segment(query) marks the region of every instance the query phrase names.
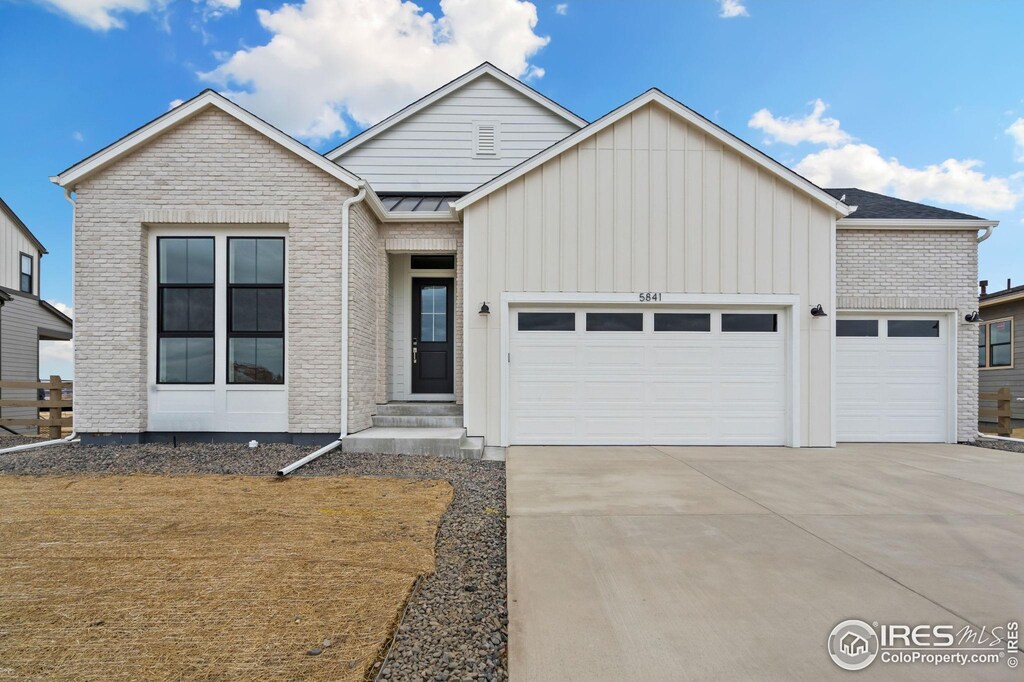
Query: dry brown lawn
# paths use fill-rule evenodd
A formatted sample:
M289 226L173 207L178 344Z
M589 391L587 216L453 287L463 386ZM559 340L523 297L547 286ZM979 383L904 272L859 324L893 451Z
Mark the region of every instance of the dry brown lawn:
M389 640L417 577L433 571L435 537L440 518L453 498L448 482L348 477L277 479L247 477L135 475L51 477L0 476L0 679L169 680L175 679L362 680ZM306 652L332 640L318 657Z

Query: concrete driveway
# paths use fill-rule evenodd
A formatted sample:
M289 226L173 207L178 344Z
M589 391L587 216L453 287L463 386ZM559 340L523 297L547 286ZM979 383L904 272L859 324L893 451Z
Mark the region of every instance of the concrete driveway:
M1024 455L965 446L872 444L823 450L771 448L695 447L512 447L507 459L510 663L512 681L743 679L816 680L834 677L873 679L1021 679L1021 668L1012 671L1005 662L966 666L880 663L854 674L835 667L826 650L827 635L838 622L851 618L887 623L1004 626L1010 620L1024 621Z

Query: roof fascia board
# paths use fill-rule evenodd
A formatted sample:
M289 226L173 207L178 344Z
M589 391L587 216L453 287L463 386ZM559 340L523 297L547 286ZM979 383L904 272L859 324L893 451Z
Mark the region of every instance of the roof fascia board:
M882 229L905 230L950 230L981 229L999 226L999 221L976 219L867 219L845 218L837 221L837 229Z
M215 107L235 118L354 189L358 188L360 181L358 177L231 101L211 90L206 90L187 102L182 104L59 174L49 179L62 187L73 187L76 182L105 167L127 153L211 106Z
M587 126L587 121L508 74L487 62L479 66L416 101L346 141L334 149L327 152L324 156L332 161L404 120L433 104L454 91L484 75L489 75L580 128Z
M827 206L840 216L847 216L852 209L798 174L744 142L658 90L652 89L635 98L582 129L477 188L453 203L455 209L460 212L484 196L522 176L532 170L650 103L657 103L754 163L776 174Z
M1013 302L1024 299L1024 292L1016 292L1014 294L1002 297L998 294L992 295L992 297L981 300L979 300L979 306L983 308L995 305Z
M73 327L73 322L71 318L51 304L43 299L39 299L39 305L57 318L57 319L71 327Z
M14 211L6 203L1 197L0 200L0 208L9 218L37 248L41 254L47 254L48 252L42 244Z

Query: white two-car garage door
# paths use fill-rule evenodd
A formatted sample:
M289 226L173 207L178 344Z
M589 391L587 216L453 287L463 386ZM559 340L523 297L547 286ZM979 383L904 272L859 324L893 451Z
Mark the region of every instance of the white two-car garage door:
M788 366L782 310L604 309L544 309L513 309L510 314L509 435L510 444L742 444L777 445L786 443Z
M841 442L944 442L952 438L950 415L950 333L948 320L944 316L866 315L840 316L836 323L836 398L837 440Z

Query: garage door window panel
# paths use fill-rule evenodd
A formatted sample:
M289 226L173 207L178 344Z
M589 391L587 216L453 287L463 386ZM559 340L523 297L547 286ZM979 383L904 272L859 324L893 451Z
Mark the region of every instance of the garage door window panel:
M711 315L707 313L654 313L654 332L711 332Z
M596 312L586 314L586 331L591 332L643 332L643 313L614 313Z
M517 316L518 331L575 331L575 313L571 312L519 312Z
M887 324L887 335L891 338L938 338L940 335L939 320L921 319L919 320L889 320Z
M729 333L750 332L765 333L778 331L778 316L774 314L752 313L722 313L722 331Z
M836 321L836 335L839 337L878 337L878 331L879 321L876 319L840 319Z

